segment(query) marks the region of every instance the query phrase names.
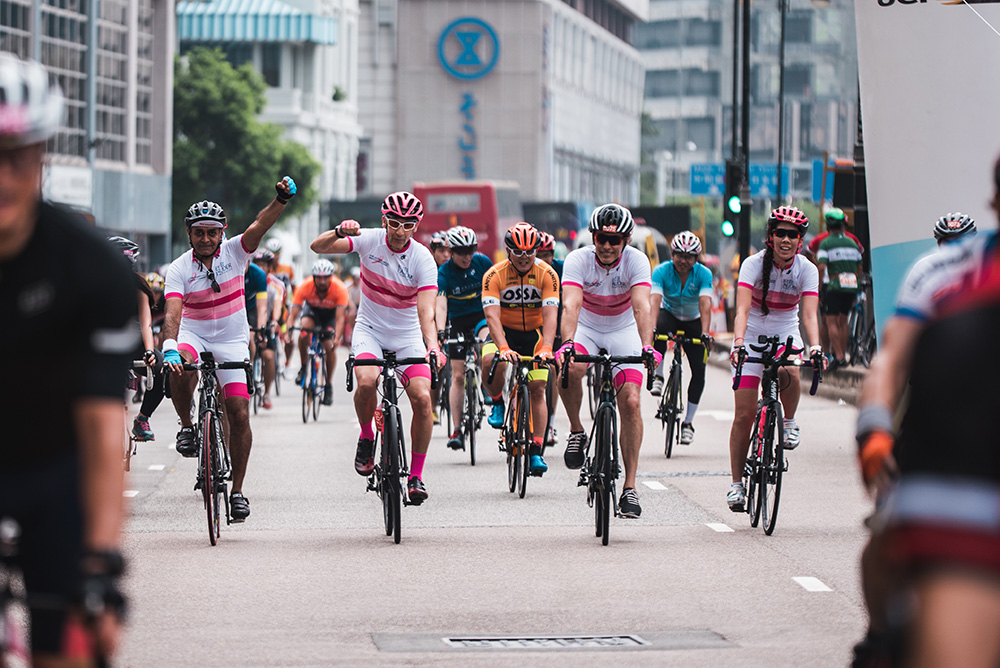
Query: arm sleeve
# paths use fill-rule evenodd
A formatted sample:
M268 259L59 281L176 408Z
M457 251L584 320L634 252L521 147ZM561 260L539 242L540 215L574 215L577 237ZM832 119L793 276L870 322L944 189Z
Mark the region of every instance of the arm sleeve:
M185 292L186 284L183 277L180 262L174 261L168 268L165 279L164 298L170 298L174 297L183 298Z
M247 250L243 243L243 234L239 234L231 239L226 240L223 245L233 245L233 255L236 261L246 264L254 254L254 251Z
M629 260L632 265L632 279L630 284L630 288L640 285L651 285L651 267L648 259L640 250L629 254ZM625 248L632 248L629 245Z
M752 255L744 260L740 268L738 281L738 285L753 289L756 284L761 277L761 273L760 269L761 259L758 255Z
M803 268L801 294L818 294L819 290L818 268L802 256Z
M494 266L484 275L483 282L482 295L481 297L483 306L500 306L499 281L499 273Z
M562 285L574 285L582 288L583 282L582 262L584 258L584 253L581 249L570 253L566 258L564 262Z
M665 274L667 263L664 262L659 265L652 271L651 278L652 285L651 286L651 293L654 294L662 295L664 291L663 282L663 275Z
M542 291L542 306L559 306L559 280L555 270L545 264Z
M714 293L713 283L711 271L707 267L701 266L699 272L699 276L701 280L700 287L698 293L699 297L704 296L712 297Z
M438 281L439 273L437 266L430 251L424 247L418 246L420 259L417 266L416 271L417 288L418 292L425 290L437 290L439 285Z
M304 303L308 293L313 284L311 280L307 279L298 285L293 294L292 303L293 305L301 307Z
M443 296L447 296L447 279L443 267L438 268L437 281L438 291L438 295Z

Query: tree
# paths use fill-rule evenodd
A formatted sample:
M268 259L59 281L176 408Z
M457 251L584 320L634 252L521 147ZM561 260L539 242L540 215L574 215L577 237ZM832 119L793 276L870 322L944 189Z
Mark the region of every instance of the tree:
M187 233L182 220L191 203L205 199L216 201L226 210L230 236L243 232L275 195L274 184L286 174L295 179L299 193L288 204L286 215L300 215L310 208L317 198L315 182L321 168L302 144L282 139L283 128L279 125L259 122L258 117L266 104L264 80L248 63L234 69L221 50L197 47L175 61L172 221L175 239L184 239Z

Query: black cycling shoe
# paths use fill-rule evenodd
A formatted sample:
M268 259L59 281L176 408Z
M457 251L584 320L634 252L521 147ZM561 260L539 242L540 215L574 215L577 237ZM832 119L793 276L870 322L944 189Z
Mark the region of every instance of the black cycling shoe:
M331 406L333 403L333 391L331 386L327 385L324 389L322 404L325 406Z
M195 441L195 434L194 427L182 427L177 435L175 448L178 453L185 457L192 458L197 456L198 452L198 447Z
M464 436L462 432L458 430L455 430L450 437L447 443L447 447L454 450L464 450Z
M564 462L568 469L580 469L583 465L585 458L585 453L587 442L587 437L586 432L571 432L568 436L566 449L564 453Z
M358 474L367 477L373 473L375 465L375 444L374 440L370 439L359 438L356 452L355 465L355 469Z
M418 476L413 476L409 478L407 485L407 490L409 501L411 505L420 505L429 497L425 486L422 480Z
M248 499L240 492L233 492L230 497L230 514L233 522L242 522L250 516L250 504Z
M303 383L303 380L305 372L305 367L300 367L295 378L295 384L301 387Z

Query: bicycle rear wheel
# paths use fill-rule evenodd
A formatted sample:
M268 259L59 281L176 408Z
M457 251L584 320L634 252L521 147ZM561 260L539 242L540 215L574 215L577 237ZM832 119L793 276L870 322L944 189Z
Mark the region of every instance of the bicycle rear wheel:
M218 509L216 505L218 499L215 494L215 479L214 450L213 443L216 438L215 434L214 413L209 410L202 415L200 427L200 458L199 465L201 469L203 499L206 512L210 542L212 546L216 545L219 534Z
M476 461L476 425L478 409L477 397L478 387L476 373L471 368L465 371L465 388L464 417L463 421L465 434L465 442L470 454L471 465L475 467Z
M774 409L770 411L766 422L764 446L762 450L763 456L761 464L761 478L760 487L763 527L766 535L771 535L775 529L779 505L783 470L784 466L783 445L783 428L782 411L780 403L776 403Z
M760 491L759 487L761 463L760 440L763 435L763 426L768 411L763 406L758 409L753 426L750 444L748 469L745 473L744 480L744 486L747 497L747 511L750 516L750 527L757 527L760 521L761 513Z
M314 397L313 389L311 385L311 373L307 373L313 365L310 358L303 373L302 388L302 418L304 423L308 424L310 414Z
M381 479L384 523L387 536L393 536L394 542L398 544L401 539L401 488L397 415L394 409L387 410L383 407L385 421L383 426L381 464Z
M262 391L263 387L262 374L262 361L259 351L254 359L252 367L252 379L254 394L251 399L253 406L253 411L255 415L257 414L262 402Z
M613 511L612 486L612 464L611 449L613 445L612 422L610 408L606 408L601 412L597 435L598 441L596 445L592 472L592 485L596 477L595 519L596 536L601 538L602 545L608 545L609 539L610 517Z
M521 385L518 390L517 415L517 449L520 466L518 481L518 494L521 499L525 498L527 480L530 474L530 462L529 449L532 441L529 391L527 385Z
M677 439L678 416L679 410L678 404L680 388L680 380L679 367L672 366L666 388L664 392L666 397L664 408L666 422L665 427L666 436L665 441L665 454L666 458L671 458L673 445Z

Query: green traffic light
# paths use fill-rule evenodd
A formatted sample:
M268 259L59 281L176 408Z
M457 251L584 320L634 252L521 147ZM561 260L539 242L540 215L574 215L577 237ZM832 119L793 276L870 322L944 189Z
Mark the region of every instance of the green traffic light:
M739 195L734 195L729 198L728 203L728 209L733 213L737 214L741 212L741 204Z
M735 229L733 224L729 221L723 221L721 228L722 234L726 237L730 237L734 235Z

